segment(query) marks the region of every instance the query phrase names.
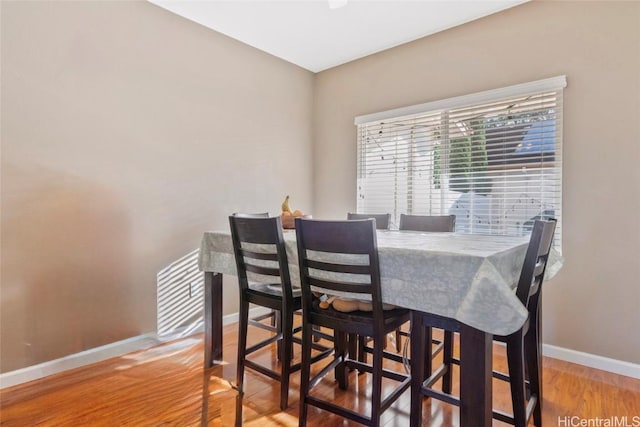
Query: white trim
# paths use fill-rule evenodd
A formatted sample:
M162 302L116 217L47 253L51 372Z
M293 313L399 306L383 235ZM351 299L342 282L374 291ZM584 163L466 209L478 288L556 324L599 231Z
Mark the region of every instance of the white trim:
M110 358L117 357L133 352L149 348L163 342L182 337L179 332L184 332L187 328L182 328L169 336L157 337L156 333L148 333L87 350L35 365L0 374L0 389L6 388L31 381L62 372L102 361ZM223 316L223 326L238 322L238 312ZM270 312L265 307L254 307L249 311L250 318ZM202 333L205 325L201 324L189 334Z
M148 333L87 350L60 358L5 373L0 374L0 389L31 381L68 370L95 363L111 358L121 356L131 352L149 348L159 343L155 333Z
M598 369L621 375L628 376L633 378L640 379L640 364L633 363L578 351L546 344L543 344L543 354L544 356L558 359L578 364L592 368Z
M354 123L356 125L388 119L413 115L428 112L453 108L491 101L499 99L552 90L558 90L567 87L566 75L554 77L531 82L460 96L390 110L358 116L355 118Z

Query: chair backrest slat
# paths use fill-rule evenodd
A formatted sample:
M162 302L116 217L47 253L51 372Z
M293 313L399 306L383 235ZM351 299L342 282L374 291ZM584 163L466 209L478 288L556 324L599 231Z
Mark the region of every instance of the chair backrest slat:
M554 236L556 223L555 218L550 220L553 221L553 225L547 225L546 228L553 228L553 232L549 232L549 230L543 231L538 251L538 258L548 255L549 252L552 245L552 241Z
M455 229L455 215L438 216L416 215L411 215L401 214L399 228L401 230L431 232L453 232Z
M271 268L262 266L258 266L250 263L245 262L244 266L247 272L250 272L258 274L272 276L276 276L276 277L280 275L280 270L277 268Z
M376 229L383 230L388 230L389 228L391 215L390 213L378 214L373 214L351 213L351 212L347 214L347 219L350 220L368 219L371 218L375 219L376 223Z
M308 267L313 269L317 269L326 271L342 273L359 274L369 274L370 270L369 265L338 264L308 259Z
M305 228L305 249L322 252L344 254L369 254L371 251L371 242L372 238L369 232L368 226L353 226L353 224L364 223L370 224L375 231L374 221L367 219L366 220L344 221L314 221L313 226ZM301 221L307 221L304 219L296 218L296 224Z
M245 258L249 258L262 260L277 261L278 257L277 253L266 253L253 251L241 248L240 247L239 251Z
M352 293L365 294L371 294L371 285L368 283L356 283L333 280L326 280L315 277L309 277L309 282L310 286L321 288L326 290L348 292Z

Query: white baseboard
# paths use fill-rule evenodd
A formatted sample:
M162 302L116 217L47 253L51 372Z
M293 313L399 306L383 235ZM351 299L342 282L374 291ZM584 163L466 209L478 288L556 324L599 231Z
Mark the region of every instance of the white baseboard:
M148 333L87 350L60 358L5 373L0 374L0 389L20 384L38 379L72 369L98 362L111 358L121 356L131 352L149 348L159 343L155 333Z
M133 352L149 348L162 342L197 333L203 332L204 328L202 324L192 329L181 328L168 336L158 337L154 332L133 337L56 359L20 369L0 374L0 389L6 388L38 379L72 369L99 362L110 358L117 357ZM238 322L238 312L223 316L223 326ZM250 316L254 317L271 311L263 307L255 307L250 310Z
M547 344L543 344L543 355L549 357L590 367L638 379L640 379L640 365L633 363L582 352L570 349L555 346Z

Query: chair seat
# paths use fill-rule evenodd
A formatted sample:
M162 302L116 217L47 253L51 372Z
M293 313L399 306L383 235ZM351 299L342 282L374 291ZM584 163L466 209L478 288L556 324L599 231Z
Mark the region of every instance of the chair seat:
M373 335L373 312L359 310L348 312L343 312L336 310L330 306L327 308L320 308L318 300L313 302L311 315L316 323L332 329L338 329L348 333L355 333L368 336ZM395 309L383 311L384 329L386 333L393 331L398 327L406 322L410 320L410 310L402 308L395 308Z

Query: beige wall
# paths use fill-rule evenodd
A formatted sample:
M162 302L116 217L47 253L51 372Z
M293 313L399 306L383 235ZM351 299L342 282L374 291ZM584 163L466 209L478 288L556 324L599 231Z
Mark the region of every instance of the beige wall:
M311 211L311 138L313 74L193 23L146 2L1 2L2 70L2 171L1 372L9 371L144 333L156 330L156 272L198 246L202 230L229 227L225 216L234 211L277 211L285 194L291 194L293 207ZM237 311L236 293L231 286L224 305L226 314Z
M314 130L314 179L315 215L340 218L356 206L356 134L353 120L355 116L565 74L569 80L564 99L564 219L563 246L566 262L560 274L544 288L544 341L550 344L640 364L640 232L640 167L640 2L540 2L536 1L321 73L315 79Z

